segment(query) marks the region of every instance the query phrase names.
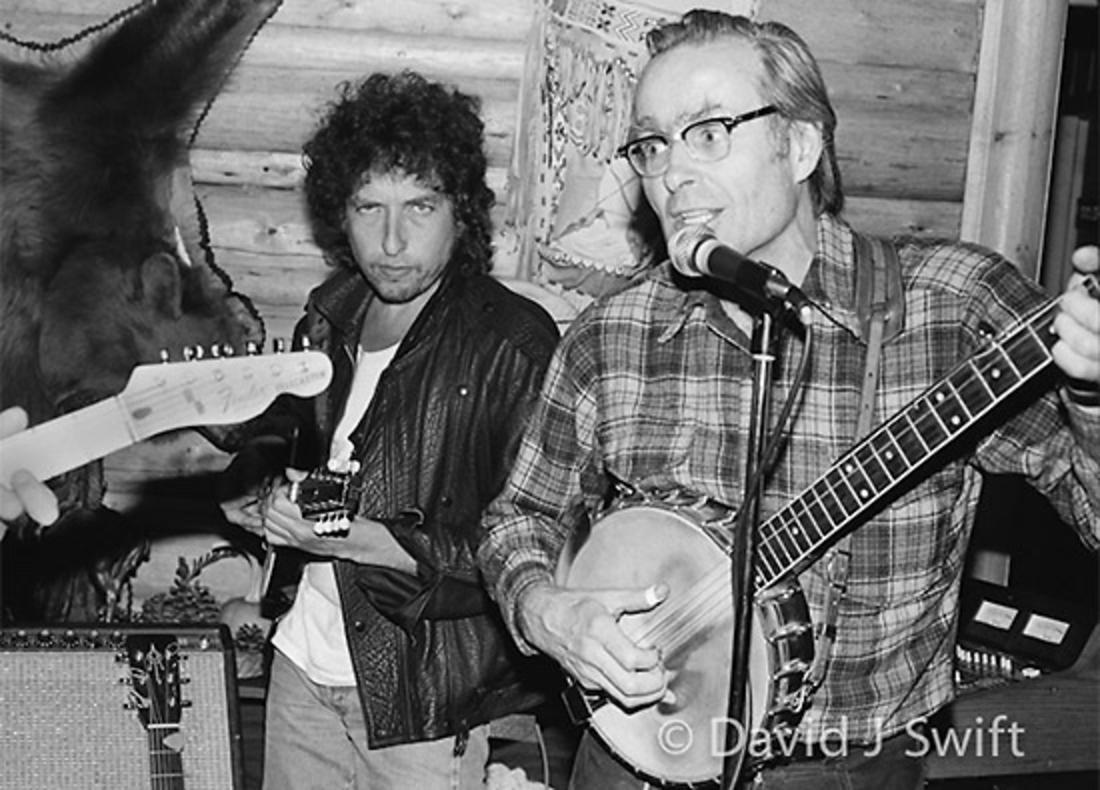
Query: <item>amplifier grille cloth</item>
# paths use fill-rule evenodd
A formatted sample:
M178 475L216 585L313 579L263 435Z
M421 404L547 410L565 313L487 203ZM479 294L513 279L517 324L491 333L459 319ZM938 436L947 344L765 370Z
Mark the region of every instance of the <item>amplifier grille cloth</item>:
M28 648L0 652L0 772L0 789L9 790L104 788L147 788L151 786L147 735L135 709L127 709L129 665L109 649L69 650L39 650ZM231 736L227 704L224 654L217 652L183 652L183 674L182 699L191 705L182 709L178 729L185 742L181 757L185 790L224 790L232 784Z

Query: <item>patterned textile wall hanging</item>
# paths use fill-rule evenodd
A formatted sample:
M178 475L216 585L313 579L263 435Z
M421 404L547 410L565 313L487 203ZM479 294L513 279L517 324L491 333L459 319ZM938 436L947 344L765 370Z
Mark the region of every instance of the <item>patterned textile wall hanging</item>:
M670 0L653 5L617 0L538 0L527 50L511 179L510 221L519 237L519 276L595 297L628 279L650 262L642 260L629 223L641 195L640 184L626 161L613 157L629 130L632 91L646 56L644 38L649 29L694 7L709 7L755 17L760 0L727 0L717 3Z

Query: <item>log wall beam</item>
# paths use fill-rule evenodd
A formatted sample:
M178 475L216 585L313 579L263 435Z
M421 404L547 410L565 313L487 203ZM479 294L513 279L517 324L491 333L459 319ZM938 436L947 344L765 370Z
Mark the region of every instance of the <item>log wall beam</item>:
M1030 277L1036 276L1044 229L1063 46L1068 8L1067 0L1024 2L1017 0L986 0L963 206L961 238L991 247L1015 262Z

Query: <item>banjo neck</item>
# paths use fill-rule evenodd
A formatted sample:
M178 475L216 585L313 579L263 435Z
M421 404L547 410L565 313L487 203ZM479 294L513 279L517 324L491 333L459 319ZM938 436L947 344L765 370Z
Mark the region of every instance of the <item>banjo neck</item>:
M801 494L761 524L757 549L757 572L754 584L758 593L784 577L801 572L850 527L897 488L911 479L933 458L978 421L1049 366L1052 361L1050 348L1057 338L1050 329L1058 304L1051 300L989 342L848 451Z

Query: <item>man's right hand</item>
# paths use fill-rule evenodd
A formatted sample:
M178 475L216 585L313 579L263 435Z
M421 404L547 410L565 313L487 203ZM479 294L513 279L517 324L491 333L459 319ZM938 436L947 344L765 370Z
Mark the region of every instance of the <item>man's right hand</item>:
M264 521L263 510L265 506L263 494L249 493L220 502L219 505L226 519L230 523L243 528L256 535L263 537L264 533Z
M657 606L668 595L667 586L655 585L645 589L571 590L547 583L533 586L522 595L518 608L518 625L527 641L553 658L585 688L604 690L628 710L638 708L659 701L666 693L668 677L657 648L636 645L619 626L618 619L623 614L647 611Z
M253 440L239 452L217 478L216 493L220 508L229 522L262 537L264 529L264 510L267 506L267 500L274 486L280 482L288 443L280 437L264 436Z

